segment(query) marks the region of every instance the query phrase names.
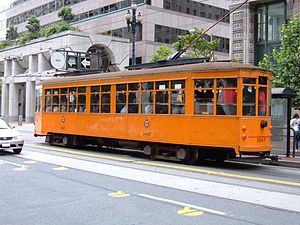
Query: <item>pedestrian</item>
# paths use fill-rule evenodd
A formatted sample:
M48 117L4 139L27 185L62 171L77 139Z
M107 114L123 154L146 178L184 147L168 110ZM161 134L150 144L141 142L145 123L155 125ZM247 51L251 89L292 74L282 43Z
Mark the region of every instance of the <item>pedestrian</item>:
M291 128L293 128L294 132L294 136L296 145L296 151L297 153L299 149L300 135L300 120L298 112L297 114L296 112L290 122Z

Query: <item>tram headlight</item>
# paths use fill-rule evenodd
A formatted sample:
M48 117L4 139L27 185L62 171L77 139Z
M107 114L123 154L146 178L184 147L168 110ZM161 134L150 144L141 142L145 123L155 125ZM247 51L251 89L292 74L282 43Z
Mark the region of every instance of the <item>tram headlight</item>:
M260 124L261 128L264 128L268 126L268 122L264 120L262 120Z

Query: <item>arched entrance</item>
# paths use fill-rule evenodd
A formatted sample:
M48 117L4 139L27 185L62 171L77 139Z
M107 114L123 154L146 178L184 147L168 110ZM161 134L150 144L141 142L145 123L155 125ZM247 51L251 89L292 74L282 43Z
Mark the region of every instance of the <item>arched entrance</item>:
M115 59L113 55L113 53L107 46L100 44L95 44L88 49L87 52L90 56L90 69L98 69L103 71L104 72L112 72L121 70L115 65Z

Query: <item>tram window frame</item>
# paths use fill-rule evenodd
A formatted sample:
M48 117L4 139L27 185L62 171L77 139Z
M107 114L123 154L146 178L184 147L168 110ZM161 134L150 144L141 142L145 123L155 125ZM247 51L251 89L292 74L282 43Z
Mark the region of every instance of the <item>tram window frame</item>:
M194 82L194 114L197 115L215 115L214 98L215 100L215 79L211 78L203 78L199 79L195 79Z
M64 113L68 112L68 88L61 88L60 91L60 112Z
M170 88L169 90L170 85L170 81L169 80L167 81L156 81L155 84L155 114L169 114L170 110ZM158 96L162 96L160 98L158 101ZM165 101L166 100L168 101Z
M127 83L124 83L120 84L116 84L116 113L120 114L124 114L128 112L127 103L128 102L127 97Z
M127 93L128 99L128 113L131 114L133 113L138 114L140 111L140 86L141 86L139 82L135 82L133 83L128 83L128 95Z
M87 101L86 97L87 87L83 86L84 87L78 87L77 90L77 108L79 113L86 113L86 105Z
M100 113L110 113L111 111L111 85L101 85L100 100L101 109L100 107ZM104 101L104 99L108 99Z
M100 93L101 95L100 89L100 85L96 85L98 86L91 86L90 89L90 113L99 113L100 111ZM94 101L95 99L96 97L96 101Z
M70 87L68 90L68 112L72 113L76 113L77 111L77 88L75 87Z
M271 89L270 84L268 81L268 77L266 76L259 76L258 79L258 85L257 104L257 110L258 116L269 116L270 114L270 104L268 99L270 98L269 90Z
M141 82L141 113L144 114L153 114L154 112L154 100L155 96L154 87L154 82L152 81Z
M171 83L170 88L171 86L170 93L170 98L171 110L171 114L185 114L185 91L185 80L171 80L170 83Z
M35 94L36 92L35 97L36 95L35 102L35 112L42 112L42 90L40 89L36 89Z
M237 116L238 110L238 101L237 97L238 93L237 89L238 87L238 78L227 77L225 78L217 78L216 81L217 86L216 87L216 97L217 101L216 108L216 115L229 116Z
M242 104L242 115L245 116L256 116L256 102L257 84L257 78L253 78L243 77L242 80Z
M60 92L59 88L55 88L53 89L52 90L51 100L52 102L52 112L59 112L59 106L60 104L59 99L60 101L59 96Z
M45 89L45 93L44 91L45 95L44 110L46 112L52 112L51 102L52 98L51 100L52 89Z

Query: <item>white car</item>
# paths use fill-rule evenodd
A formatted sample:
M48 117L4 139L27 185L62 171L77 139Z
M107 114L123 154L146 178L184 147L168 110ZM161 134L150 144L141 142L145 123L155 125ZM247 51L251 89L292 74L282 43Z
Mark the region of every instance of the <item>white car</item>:
M12 127L2 118L0 118L0 149L3 150L13 150L15 154L19 154L22 150L24 143L24 137L17 131Z

